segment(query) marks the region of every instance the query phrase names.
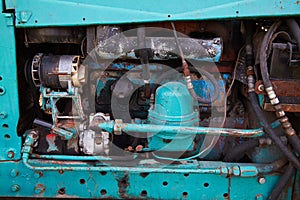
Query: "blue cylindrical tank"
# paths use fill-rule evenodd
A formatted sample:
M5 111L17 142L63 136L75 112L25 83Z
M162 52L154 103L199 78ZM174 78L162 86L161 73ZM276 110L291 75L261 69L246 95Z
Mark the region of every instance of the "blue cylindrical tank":
M189 92L187 88L183 83L177 82L170 82L165 84L157 89L155 99L155 103L153 108L149 110L148 120L150 124L162 125L185 126L194 126L198 125L199 118L196 103L193 99ZM193 144L194 135L188 135L179 133L175 134L170 134L160 131L148 138L149 148L154 150L169 151L179 151L192 150Z

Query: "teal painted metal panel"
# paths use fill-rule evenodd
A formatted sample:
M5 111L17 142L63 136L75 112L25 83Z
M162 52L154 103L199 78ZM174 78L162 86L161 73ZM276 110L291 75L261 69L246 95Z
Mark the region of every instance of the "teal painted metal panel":
M14 17L13 14L7 13L1 13L0 16L0 64L1 62L0 71L0 160L5 160L20 159L21 138L17 136L17 127L19 116L17 77L16 55L15 40L13 21Z
M128 23L151 22L166 21L189 20L223 19L234 18L257 17L270 17L298 15L300 8L299 1L295 0L268 0L264 1L258 0L213 0L209 1L197 0L185 0L187 1L177 0L170 1L164 0L145 0L141 1L137 0L129 0L125 1L119 0L102 0L100 1L86 0L16 0L16 27L23 27L46 26L70 26L79 25L102 24L117 24Z
M28 169L21 162L3 162L0 167L7 170L0 170L0 175L1 179L0 186L0 196L46 197L75 198L119 198L170 199L260 199L256 197L262 196L264 200L267 197L279 178L278 174L272 174L264 175L265 182L262 184L258 182L258 177L227 177L222 175L195 173L182 173L160 172L160 168L156 168L157 172L153 171L148 174L146 168L143 173L127 170L106 171L102 171L100 166L98 171L64 171L60 170L48 171L36 171ZM287 190L285 194L285 199L291 199L291 190ZM207 165L212 165L217 164L208 162Z
M254 199L264 199L268 199L273 187L274 187L279 179L279 176L274 175L272 176L264 176L262 175L261 177L245 178L239 178L233 177L231 178L230 191L230 199L239 199L243 200ZM244 188L245 187L241 187L241 185L248 185L248 187ZM265 180L260 182L259 184L259 180L261 180L263 179Z
M2 8L8 10L11 9L15 9L16 4L16 0L5 0L4 2L3 0L4 8Z

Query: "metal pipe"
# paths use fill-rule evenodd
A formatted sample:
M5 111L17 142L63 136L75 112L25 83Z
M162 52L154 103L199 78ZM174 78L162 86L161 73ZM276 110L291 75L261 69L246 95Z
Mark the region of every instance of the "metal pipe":
M45 127L51 129L53 125L53 124L47 122L39 119L34 119L33 123L37 125Z
M82 160L87 161L97 161L101 160L106 161L112 160L112 159L108 157L98 156L77 156L59 155L46 155L32 154L30 157L34 158L45 159L59 160L74 161L78 161Z
M67 171L104 171L108 172L127 171L138 173L186 173L209 174L215 174L225 176L230 175L248 177L253 177L260 173L269 173L283 166L286 160L279 160L274 162L270 164L251 164L253 165L245 164L233 165L220 162L217 166L210 168L205 168L205 166L210 166L205 161L201 162L197 162L196 165L189 164L188 166L182 166L185 168L170 168L171 166L168 168L156 167L150 167L145 170L145 166L137 167L130 167L100 166L92 166L84 162L74 161L63 161L47 160L37 159L29 160L33 147L34 142L38 139L32 134L26 136L24 144L22 150L22 161L24 165L28 168L32 170L45 171L56 171L60 170ZM39 164L44 166L35 166L31 164ZM214 165L216 162L209 162ZM188 167L194 167L192 168L186 168ZM52 166L45 166L50 165Z
M131 156L79 156L61 155L46 155L33 154L29 157L44 159L57 160L76 161L113 161L111 160L118 161L126 161L133 160L137 158L137 154L135 154Z
M34 119L34 122L33 123L37 125L45 127L51 129L58 135L63 137L67 140L72 139L74 135L75 134L70 131L65 130L61 128L59 128L54 125L52 125L52 124L39 119Z
M264 135L265 133L262 128L250 129L242 130L244 129L221 128L203 127L181 126L160 125L150 124L135 124L123 123L120 119L115 121L109 121L98 123L97 125L99 128L111 133L116 132L120 133L122 131L126 132L145 133L154 133L163 132L171 134L175 134L180 133L182 134L207 135L231 136L238 137L258 137ZM276 127L280 124L276 121L270 126Z

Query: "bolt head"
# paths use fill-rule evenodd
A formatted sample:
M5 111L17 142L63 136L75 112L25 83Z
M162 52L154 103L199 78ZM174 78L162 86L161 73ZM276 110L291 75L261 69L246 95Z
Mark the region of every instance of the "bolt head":
M45 188L44 185L40 184L37 184L34 190L36 194L40 194L40 193L44 192Z
M20 186L16 184L15 184L11 186L11 190L12 192L16 192L20 190Z
M7 157L10 158L14 158L14 152L13 151L9 151L7 154Z
M259 177L258 180L258 181L260 184L264 184L266 181L267 180L263 177Z

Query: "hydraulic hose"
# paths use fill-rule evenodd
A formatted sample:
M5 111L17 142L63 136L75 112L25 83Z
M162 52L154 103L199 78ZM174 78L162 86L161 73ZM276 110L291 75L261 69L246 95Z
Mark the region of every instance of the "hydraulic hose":
M294 166L290 163L284 173L281 177L276 185L273 189L271 195L269 196L269 200L275 200L279 199L279 197L282 192L282 191L287 184L290 179L291 179L295 172L295 170Z
M249 96L252 107L257 117L260 121L262 124L265 131L268 135L274 142L279 148L282 152L287 158L288 160L292 162L295 167L299 170L300 170L300 163L296 156L291 152L288 148L281 140L276 134L267 121L261 110L260 106L257 100L257 97L255 92L249 92Z
M278 147L291 163L300 171L300 163L298 159L288 148L281 140L269 124L262 111L257 99L257 96L255 92L255 84L253 62L253 51L252 44L253 24L247 24L246 29L247 27L246 46L246 54L247 72L248 92L251 105L257 117L260 121L265 131L268 135ZM273 34L280 25L282 23L279 21L275 22L265 36L261 49L261 69L263 64L266 70L267 68L267 61L264 59L262 63L262 57L267 58L268 41L269 41ZM263 74L267 77L267 79L271 85L269 78L268 80L268 73Z
M289 28L292 33L292 34L296 40L298 47L299 51L300 49L300 28L298 24L295 19L294 19L290 18L292 19L288 19L286 20L286 24L287 24Z
M271 81L269 77L267 60L268 58L269 44L271 40L273 35L282 23L282 21L277 21L271 26L269 30L264 37L263 41L262 42L260 53L260 65L261 73L266 92L267 92L270 102L274 108L276 113L276 115L280 122L290 143L297 153L300 154L300 141L296 132L293 128L289 120L281 106L279 101L273 88L272 85ZM300 46L300 30L298 25L296 21L292 19L289 19L286 21L294 36L297 40L298 45L298 49Z

